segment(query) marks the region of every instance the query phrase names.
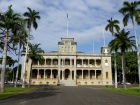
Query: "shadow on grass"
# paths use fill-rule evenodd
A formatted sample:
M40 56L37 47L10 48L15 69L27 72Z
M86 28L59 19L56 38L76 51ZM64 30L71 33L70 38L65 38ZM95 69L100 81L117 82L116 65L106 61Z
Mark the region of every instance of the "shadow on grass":
M0 99L0 103L4 103L16 100L24 100L28 99L28 100L32 99L36 99L40 98L53 96L61 92L59 92L60 88L61 87L51 86L34 86L38 88L37 90L29 92L27 92L20 94L12 96L6 98ZM6 94L12 95L14 94L8 93Z

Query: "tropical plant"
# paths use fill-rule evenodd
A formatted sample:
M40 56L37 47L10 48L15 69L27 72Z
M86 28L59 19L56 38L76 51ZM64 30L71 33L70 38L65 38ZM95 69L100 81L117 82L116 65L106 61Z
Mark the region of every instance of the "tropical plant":
M29 88L30 86L30 79L32 76L32 64L33 60L34 62L38 62L39 60L39 62L42 66L44 58L43 57L41 54L45 52L38 46L41 44L29 44L28 58L29 59L30 59L31 63L30 69L29 80ZM28 60L28 61L29 61L30 60Z
M0 27L4 29L5 30L4 34L5 32L5 38L3 54L2 66L1 77L1 92L4 92L4 81L5 77L4 79L5 73L6 63L7 49L8 38L9 38L11 33L16 32L16 27L21 27L20 22L21 24L21 19L20 14L14 13L12 9L12 5L11 4L8 8L8 9L5 13L0 15Z
M117 20L113 20L112 18L106 21L108 21L107 27L106 25L105 30L108 31L109 30L110 31L112 35L112 39L114 39L114 28L117 32L121 29L120 28L118 25L120 22ZM115 88L117 88L117 72L116 59L116 52L114 52L114 62L115 76Z
M131 39L135 37L134 36L130 36L129 38L128 34L129 36L129 31L125 32L125 30L123 29L119 32L114 34L115 38L116 39L114 39L109 43L109 47L111 51L115 51L120 50L121 51L122 63L122 68L123 76L124 80L123 81L125 91L126 89L126 85L125 70L125 58L124 60L125 55L125 51L130 50L133 48L131 47L136 47L135 44L135 40Z
M27 45L26 46L26 50L24 62L23 73L23 77L22 88L25 88L25 78L26 64L27 54L28 46L28 42L30 34L31 28L32 25L36 30L38 26L36 19L40 19L39 12L37 12L34 10L32 10L28 7L29 12L25 12L23 15L26 17L25 20L27 23L27 27L29 31L28 36Z
M136 1L132 2L125 1L123 4L123 7L118 11L123 14L124 18L123 17L123 22L124 26L127 26L128 20L131 19L132 21L132 22L134 33L136 44L137 55L138 61L137 60L138 65L139 79L139 93L140 91L140 61L139 63L140 59L139 56L138 41L136 33L135 25L135 21L134 18L135 18L139 15L137 15L140 11L139 4L140 6L140 1Z
M17 46L18 44L18 55L17 53L18 57L18 65L16 73L15 86L16 88L18 77L19 72L18 74L19 71L19 64L21 52L20 53L22 46L24 50L25 47L24 47L27 42L27 35L28 37L26 30L26 28L22 29L19 29L17 33L17 36L13 35L11 39L13 44L13 46ZM25 23L23 20L22 25L24 27L25 27Z

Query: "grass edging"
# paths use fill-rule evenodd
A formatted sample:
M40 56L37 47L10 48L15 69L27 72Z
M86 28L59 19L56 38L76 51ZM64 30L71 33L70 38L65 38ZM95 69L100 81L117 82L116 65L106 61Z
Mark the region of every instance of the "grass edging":
M139 88L127 88L127 90L124 90L124 88L116 88L118 89L112 88L103 88L103 90L105 90L117 92L131 95L140 96Z
M16 95L21 94L27 92L33 91L37 89L38 88L27 88L15 87L17 88L13 87L7 87L6 86L5 91L6 92L0 93L0 99L5 98Z

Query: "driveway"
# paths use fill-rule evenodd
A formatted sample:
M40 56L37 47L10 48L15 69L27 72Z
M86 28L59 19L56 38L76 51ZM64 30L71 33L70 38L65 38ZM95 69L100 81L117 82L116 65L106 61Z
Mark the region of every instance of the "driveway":
M18 95L3 99L0 100L0 105L139 105L140 103L140 97L114 92L103 90L99 87L87 86L66 87L62 86L40 86L37 91L31 92L30 92Z

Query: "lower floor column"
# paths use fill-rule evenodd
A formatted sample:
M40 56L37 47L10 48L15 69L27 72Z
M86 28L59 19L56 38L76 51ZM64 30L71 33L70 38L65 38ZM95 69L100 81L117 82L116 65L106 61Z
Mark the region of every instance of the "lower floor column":
M64 80L64 71L62 69L62 80Z
M95 71L95 80L96 78L96 69Z
M82 71L82 81L83 79L83 69Z
M90 70L88 70L88 75L90 81Z
M46 77L46 73L44 69L44 80Z
M72 80L72 71L70 71L70 80Z
M52 69L51 72L51 77L50 77L52 80Z

